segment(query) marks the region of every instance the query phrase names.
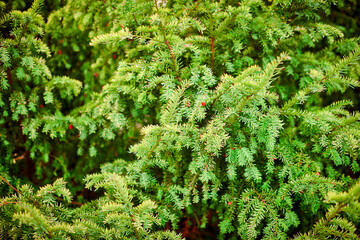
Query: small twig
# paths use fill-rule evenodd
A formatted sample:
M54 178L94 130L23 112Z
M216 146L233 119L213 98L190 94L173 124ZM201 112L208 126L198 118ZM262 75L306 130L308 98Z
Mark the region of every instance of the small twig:
M4 181L14 190L20 195L21 195L23 194L19 191L9 183L6 179L1 176L0 175L0 179L2 179ZM35 204L39 206L41 205L35 200L34 199Z
M345 124L336 126L331 129L328 134L330 134L341 128L354 123L358 121L358 118L354 118L353 120L346 123Z
M151 154L152 154L159 144L161 140L161 136L162 132L158 135L158 137L157 141L153 147L147 155L147 158L149 158Z
M20 37L16 47L17 48L20 46L21 40L25 35L25 31L27 30L28 24L27 22L22 30L22 32L21 37Z
M69 202L74 205L81 206L83 205L83 203L72 201ZM65 200L57 196L55 196L56 199L61 201L65 201Z
M275 230L276 235L278 233L278 229L277 227L278 223L279 225L277 217L275 213L273 211L269 206L267 203L261 196L257 191L255 187L253 181L252 183L252 187L254 191L258 196L258 197L261 201L268 209L269 211L273 216L276 221L277 225L275 225L276 227L276 232Z
M22 195L18 190L9 183L6 179L1 176L0 175L0 179L2 179L4 181L14 190L20 195Z
M216 101L228 91L229 91L234 84L235 83L230 83L232 84L217 96L215 97L211 104L210 108L212 108L212 107Z
M0 207L4 205L11 204L16 204L21 202L7 202L4 200L3 199L3 203L0 204Z
M176 64L174 55L173 54L172 50L169 44L168 40L166 40L165 39L165 44L166 44L170 52L171 56L174 69L175 72L178 80L181 82L181 80L179 76ZM164 38L166 39L165 36L164 34Z
M191 9L189 10L187 16L189 16L192 11L198 7L199 3L200 2L196 2L195 6Z
M322 222L321 226L323 226L323 227L327 225L332 219L334 217L341 212L343 207L347 205L344 203L340 203L342 204L338 204L334 207L336 207L336 209L333 213L333 214L327 217L326 216L326 220ZM318 234L314 231L313 231L311 235L311 237L313 237Z
M161 137L162 132L161 131L158 135L158 138L155 144L150 151L146 156L146 158L150 159L149 158L150 156L158 146L162 138ZM142 172L144 170L147 165L147 164L146 162L142 168Z
M159 11L158 7L157 0L155 0L155 5L157 12Z
M250 95L249 95L243 100L241 104L237 106L236 111L236 113L241 111L241 110L246 104L250 99L254 98L254 95L252 94ZM229 123L228 121L229 124L233 124L233 122L237 119L235 118L231 118L233 119L229 119ZM228 120L228 119L226 119L226 123ZM230 117L231 116L227 117L230 118Z
M196 181L198 176L200 175L198 173L195 175L194 176L190 183L189 182L189 186L190 190L192 190L194 186L193 186Z
M178 80L181 82L177 68L176 62L171 48L169 42L166 37L166 33L165 32L164 27L161 21L160 22L160 28L162 32L164 40L164 42L167 46L168 50L169 49L171 56L174 69L175 72ZM155 0L155 4L157 12L158 13L159 13L159 9L158 7L157 0Z
M17 161L21 160L25 158L25 154L23 154L14 158L13 159L14 162Z
M197 225L200 226L201 224L201 223L195 211L194 215Z
M139 25L139 24L136 18L134 13L132 13L132 15L137 25Z
M13 83L11 72L10 68L8 68L7 71L7 75L9 80L9 84L12 85Z

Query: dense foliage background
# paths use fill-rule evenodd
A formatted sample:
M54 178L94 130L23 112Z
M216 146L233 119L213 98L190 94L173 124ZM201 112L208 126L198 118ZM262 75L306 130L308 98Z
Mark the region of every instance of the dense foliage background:
M342 1L297 0L189 1L151 1L133 0L111 1L68 0L44 1L9 0L0 4L0 198L0 239L116 239L120 238L139 239L288 239L359 238L360 214L359 150L360 132L359 96L360 56L359 40L360 6L356 0Z

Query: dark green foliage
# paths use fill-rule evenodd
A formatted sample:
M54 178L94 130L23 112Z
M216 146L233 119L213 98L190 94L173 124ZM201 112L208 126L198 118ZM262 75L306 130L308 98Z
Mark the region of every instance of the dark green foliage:
M62 101L72 99L80 93L82 85L80 81L63 76L53 76L50 69L46 64L45 59L51 56L50 48L40 39L44 34L43 27L45 23L43 18L38 13L42 5L40 1L35 1L30 9L24 12L15 10L4 14L1 20L2 30L0 56L2 62L0 70L1 79L0 106L0 121L2 125L0 136L1 140L0 153L2 166L1 173L6 174L6 169L14 169L19 175L27 175L30 180L41 179L47 176L42 166L53 164L55 169L50 170L56 174L56 169L61 167L61 161L53 161L52 153L57 151L55 145L66 139L66 130L72 119L62 114ZM19 167L22 171L16 170Z
M0 222L0 231L8 237L41 238L66 238L115 239L119 238L178 239L174 231L189 218L199 230L216 225L214 232L219 239L287 239L293 237L304 239L324 239L330 237L344 239L357 239L359 220L358 192L360 127L359 100L360 55L357 1L276 0L210 1L69 1L65 3L55 1L53 9L45 11L46 21L39 15L42 1L35 1L30 9L23 12L3 10L4 14L1 18L0 75L0 120L1 176L9 182L0 186L4 197L0 213L7 220ZM86 189L103 189L96 199L76 208L72 206L87 197L81 182L85 177ZM56 181L34 192L29 185L19 186L28 180L41 185ZM11 195L10 181L20 191ZM192 235L181 229L184 238ZM64 181L71 183L68 191ZM101 173L96 173L102 163ZM71 203L71 195L77 198Z

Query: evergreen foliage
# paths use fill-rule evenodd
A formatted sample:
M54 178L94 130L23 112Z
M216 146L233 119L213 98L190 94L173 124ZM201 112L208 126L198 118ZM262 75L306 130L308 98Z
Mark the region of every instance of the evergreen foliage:
M314 226L312 230L308 233L297 237L296 239L327 239L331 237L335 239L337 238L350 239L356 239L360 238L356 234L356 226L350 222L345 218L339 216L342 212L351 218L355 219L359 219L359 211L360 207L359 203L360 191L360 182L359 182L351 188L350 188L348 192L337 193L333 192L329 192L326 201L336 205L330 207L325 216L325 218L320 219Z
M8 205L6 213L2 213L2 217L0 221L1 227L0 232L3 239L93 239L182 239L174 232L153 229L153 225L161 225L161 221L165 221L168 217L169 213L157 207L154 201L149 199L141 202L141 204L135 205L132 200L134 196L122 177L115 173L104 172L101 174L95 174L87 177L87 187L94 187L95 189L104 188L106 195L92 202L75 209L66 207L61 201L67 203L71 202L71 195L69 190L65 187L65 183L63 179L59 178L51 185L47 185L35 192L31 186L27 185L23 185L20 190L17 190L17 194L9 198L2 198L2 205ZM150 234L149 230L153 230Z
M55 169L65 167L63 162L51 159L52 152L58 150L54 145L60 140L64 141L66 137L66 130L71 122L71 117L62 115L63 101L71 100L80 93L82 85L80 81L64 76L54 76L46 63L45 57L51 57L51 52L48 46L41 39L44 34L44 19L38 12L42 5L42 1L35 1L29 10L22 12L14 10L4 14L1 18L1 26L5 33L1 38L0 56L2 64L0 70L1 79L0 106L0 121L2 125L0 136L1 138L0 155L2 163L1 171L9 180L12 176L5 174L10 169L15 169L21 167L21 171L17 170L18 174L27 174L30 180L35 179L33 170L36 170L36 175L39 180L47 174L41 166L52 164ZM54 137L58 139L53 141ZM18 166L17 162L21 162Z
M29 9L25 10L26 2L13 0L7 4L0 2L1 17L0 54L0 138L1 178L0 235L5 238L44 239L168 239L197 238L178 228L189 219L198 230L216 226L212 233L219 239L359 239L359 154L360 124L359 101L360 55L358 18L359 8L357 1L278 0L204 1L159 0L91 1L56 1L45 10L42 0L35 0ZM95 198L88 193L100 189ZM34 191L33 184L44 186ZM83 190L82 179L88 191Z

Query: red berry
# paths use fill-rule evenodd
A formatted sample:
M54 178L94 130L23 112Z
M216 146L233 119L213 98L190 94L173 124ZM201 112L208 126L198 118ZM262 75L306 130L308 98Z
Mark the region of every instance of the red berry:
M42 104L39 105L40 108L44 108L44 105Z
M71 124L70 123L68 127L70 130L73 129L73 125Z
M275 162L275 158L272 158L273 162Z
M97 77L100 75L98 73L94 73L94 77L98 78Z
M106 23L106 27L110 26L109 25L109 23Z
M148 28L150 29L151 27L149 24Z
M125 28L124 27L121 23L121 28Z
M232 203L230 200L228 203L229 207Z
M64 43L63 42L62 38L60 41L60 44Z
M246 198L246 201L249 201L249 198Z
M103 89L104 85L103 86L102 84L101 89Z
M301 189L300 193L303 194L304 193Z
M88 96L86 95L88 94L84 94L84 97Z
M188 102L186 103L187 107L190 107L190 103Z
M225 157L228 155L224 154L224 158Z
M302 165L302 162L298 163L301 165Z
M240 6L240 2L238 2L237 5Z
M319 176L321 174L318 172L316 172L316 175Z
M202 102L202 106L206 106L206 103L204 102Z
M231 149L234 150L236 149L232 147Z
M113 59L116 59L116 55L114 53L113 55Z
M61 55L62 53L62 51L60 50L58 50L58 54Z

